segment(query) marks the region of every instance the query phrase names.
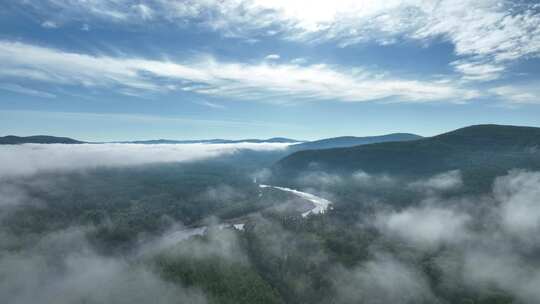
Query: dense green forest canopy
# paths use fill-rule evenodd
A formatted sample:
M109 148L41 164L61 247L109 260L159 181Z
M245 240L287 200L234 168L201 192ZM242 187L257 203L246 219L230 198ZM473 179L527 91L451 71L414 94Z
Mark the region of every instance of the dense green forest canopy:
M39 298L46 303L98 303L149 301L168 303L535 303L540 299L537 291L540 260L540 207L540 178L537 146L540 138L538 129L494 126L477 126L415 141L375 144L350 148L299 152L280 160L287 151L258 151L240 150L234 153L196 161L50 171L18 176L3 176L0 180L0 292L11 303L29 303ZM291 193L272 188L259 188L262 182L295 188L330 200L333 206L325 213L302 217L302 211L312 207L310 202ZM321 163L302 167L314 160ZM72 295L59 301L58 295Z

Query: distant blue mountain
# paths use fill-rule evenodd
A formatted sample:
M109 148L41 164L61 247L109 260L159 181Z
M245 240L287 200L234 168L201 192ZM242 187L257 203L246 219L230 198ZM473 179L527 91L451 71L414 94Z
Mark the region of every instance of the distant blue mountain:
M279 137L264 139L247 139L235 140L219 139L197 140L173 140L165 139L147 140L125 141L111 142L114 143L122 143L145 144L185 144L202 143L213 144L248 143L298 143L302 141L292 139ZM66 137L61 137L41 135L21 137L22 136L7 135L9 136L0 137L0 144L23 144L27 143L46 144L62 143L63 144L74 144L87 143L85 142ZM95 143L108 143L106 142L92 142Z
M292 145L288 148L292 151L313 150L321 149L342 148L377 143L388 142L409 141L423 138L418 135L406 133L394 133L389 135L361 137L346 136L323 139L319 140L300 143Z
M173 140L165 139L149 140L127 141L117 142L120 143L148 144L191 144L196 143L219 144L244 143L296 143L301 142L293 139L278 137L273 138L265 139L247 139L235 140L219 139L197 140Z
M4 145L9 144L23 144L27 143L44 144L59 144L57 143L66 144L79 144L84 142L70 138L66 137L60 137L41 135L21 137L20 136L8 135L9 136L0 137L0 144Z

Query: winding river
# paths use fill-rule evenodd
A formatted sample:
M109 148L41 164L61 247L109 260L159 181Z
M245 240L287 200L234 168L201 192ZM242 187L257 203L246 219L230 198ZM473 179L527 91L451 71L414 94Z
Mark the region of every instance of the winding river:
M206 225L201 227L180 229L169 233L145 246L141 246L143 249L141 253L146 253L150 251L158 251L167 247L171 247L179 242L196 235L204 235L208 229ZM269 185L259 184L259 188L263 189L266 188L271 188L291 193L312 203L313 204L313 208L301 214L305 218L312 214L323 214L332 208L332 202L318 196L308 193L289 188ZM218 225L219 229L232 228L239 230L244 230L244 223L236 223L234 224L224 224Z
M311 209L301 214L304 218L311 214L324 214L329 208L331 209L332 202L323 198L317 196L309 193L299 191L294 189L282 187L260 184L259 187L262 188L270 188L277 189L283 191L292 193L297 196L301 198L305 199L313 203L314 207Z

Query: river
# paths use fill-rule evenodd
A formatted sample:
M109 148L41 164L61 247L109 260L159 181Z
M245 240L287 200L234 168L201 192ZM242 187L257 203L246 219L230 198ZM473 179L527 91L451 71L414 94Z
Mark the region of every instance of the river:
M141 246L142 253L148 253L148 251L157 252L165 248L170 247L184 240L196 235L204 235L207 230L207 226L200 226L202 227L180 229L169 233L145 246ZM259 188L263 189L266 188L271 188L291 193L312 203L313 204L313 208L301 214L305 218L312 214L323 214L332 208L332 202L330 201L310 193L304 192L289 188L269 185L259 184ZM219 229L232 228L239 230L244 230L244 223L236 223L232 224L222 224L218 226Z
M311 209L301 214L304 218L311 214L323 214L329 209L331 209L332 202L320 197L306 192L302 192L294 189L283 187L275 186L260 184L259 187L262 188L270 188L277 189L283 191L292 193L299 197L308 200L315 206Z

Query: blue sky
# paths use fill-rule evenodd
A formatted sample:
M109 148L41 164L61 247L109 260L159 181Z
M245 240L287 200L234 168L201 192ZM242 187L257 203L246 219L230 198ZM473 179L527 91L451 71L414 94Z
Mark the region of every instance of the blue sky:
M7 1L0 2L0 134L51 134L97 141L158 138L184 139L203 138L261 138L279 136L307 139L344 135L373 135L394 132L408 132L431 135L472 124L491 123L540 126L540 4L536 1L457 0L318 1L266 0L80 0Z

